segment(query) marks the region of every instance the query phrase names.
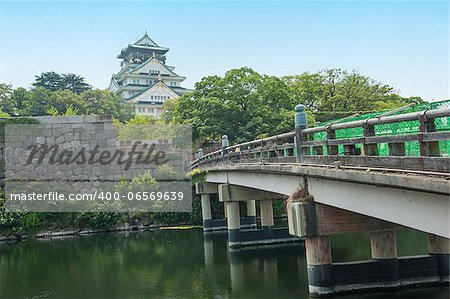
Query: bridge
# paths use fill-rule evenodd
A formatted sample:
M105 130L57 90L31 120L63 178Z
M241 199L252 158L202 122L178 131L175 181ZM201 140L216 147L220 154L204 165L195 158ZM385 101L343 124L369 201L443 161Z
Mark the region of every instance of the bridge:
M292 242L304 242L308 271L309 292L313 296L323 296L342 292L387 289L395 289L412 285L449 284L450 192L450 160L448 150L450 142L450 108L422 109L408 112L396 111L375 116L342 122L332 122L318 127L308 127L304 106L298 105L295 109L295 129L291 132L235 145L229 146L227 136L223 136L222 149L205 155L199 150L199 158L192 163L192 168L199 168L203 171L205 179L203 183L197 183L196 190L201 196L205 232L227 229L229 250L246 246L254 246ZM369 232L372 260L346 263L333 263L331 256L330 235L355 232ZM428 255L408 257L397 257L395 230L401 227L408 227L428 234ZM285 201L289 228L274 228L273 209L272 201L281 199ZM215 192L225 207L226 219L211 220L210 199ZM261 228L256 227L256 201L260 209ZM240 202L245 202L247 213L246 217L241 217Z

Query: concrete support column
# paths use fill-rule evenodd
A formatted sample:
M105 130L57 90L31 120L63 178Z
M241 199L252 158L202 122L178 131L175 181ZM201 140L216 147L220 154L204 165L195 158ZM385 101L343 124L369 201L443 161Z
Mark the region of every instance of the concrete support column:
M370 232L370 236L371 250L372 258L378 261L379 265L380 275L386 287L397 286L399 277L398 266L397 252L395 232L396 231L390 230L386 231L382 231Z
M308 277L309 293L313 296L322 296L331 294L334 292L333 287L334 286L333 277L331 251L330 240L328 236L320 236L318 237L306 237L305 240L306 257L307 263Z
M204 230L209 227L211 226L211 209L210 194L201 194L202 215L203 222L203 226Z
M446 238L438 236L432 234L428 234L428 251L430 255L437 256L439 263L439 273L443 282L450 282L450 276L449 278L450 272L450 240Z
M222 203L224 204L224 218L227 218L227 202Z
M261 223L262 229L263 229L266 236L267 237L273 236L274 225L273 210L272 200L261 200L260 203L260 209Z
M228 239L229 244L232 245L232 243L239 242L240 224L240 219L239 202L226 202L227 217Z
M246 201L247 211L247 218L249 218L249 220L252 226L254 226L255 229L256 227L256 204L255 200L248 200L250 201Z

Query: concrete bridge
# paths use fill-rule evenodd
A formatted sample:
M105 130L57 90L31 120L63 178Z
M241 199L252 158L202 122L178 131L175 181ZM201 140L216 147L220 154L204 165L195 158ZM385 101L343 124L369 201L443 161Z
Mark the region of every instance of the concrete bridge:
M211 220L210 195L216 193L225 206L229 249L251 245L262 245L301 241L305 244L310 295L317 296L356 290L375 290L387 288L398 288L412 285L449 284L450 196L450 158L441 152L442 144L450 141L449 129L437 129L436 122L449 119L450 109L436 109L396 115L387 115L375 118L308 128L303 105L296 108L295 130L288 133L240 144L229 146L227 138L223 137L221 150L205 155L199 150L199 157L191 166L205 171L205 182L197 184L197 193L201 194L205 232L215 230L215 221L222 221L221 229L225 229L225 220ZM331 257L330 235L356 232L369 231L371 247L372 260L347 263L333 263ZM428 233L428 255L409 257L397 257L395 230L402 226ZM289 228L274 228L272 201L285 199ZM378 134L380 126L388 124L397 125L407 122L417 123L418 130L408 134ZM405 148L408 143L418 143L420 155L407 157ZM360 136L342 139L340 132L346 129L359 130ZM256 228L256 200L259 204L261 228ZM241 218L240 202L245 202L247 213L246 217ZM388 154L380 157L379 150L384 143L388 149ZM326 137L317 138L319 134Z

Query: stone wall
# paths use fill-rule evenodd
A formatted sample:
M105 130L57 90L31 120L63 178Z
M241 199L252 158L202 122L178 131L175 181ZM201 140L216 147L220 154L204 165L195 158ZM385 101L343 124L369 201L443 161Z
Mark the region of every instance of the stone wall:
M154 144L154 152L163 151L169 158L168 164L179 173L183 173L185 155L176 150L167 140L117 140L117 130L112 121L111 117L99 116L72 116L68 117L35 117L41 123L37 125L6 125L6 145L5 150L6 165L5 174L7 179L34 180L56 180L79 181L97 180L102 181L115 181L121 178L130 179L149 170L156 177L160 176L159 166L154 163L148 164L127 163L118 164L119 160L115 159L110 163L75 163L64 163L68 160L68 154L62 155L65 150L71 151L72 162L75 156L83 151L86 161L90 156L90 151L98 148L97 160L104 153L106 162L115 154L120 157L120 152L124 153L122 161L126 160L136 142L135 150L147 153L149 145ZM43 151L37 153L30 163L30 156L33 146L38 148L45 145L49 151L38 164L39 155ZM54 145L59 148L56 152L49 148ZM57 153L52 161L51 157L53 152ZM83 158L79 158L75 161L82 161Z

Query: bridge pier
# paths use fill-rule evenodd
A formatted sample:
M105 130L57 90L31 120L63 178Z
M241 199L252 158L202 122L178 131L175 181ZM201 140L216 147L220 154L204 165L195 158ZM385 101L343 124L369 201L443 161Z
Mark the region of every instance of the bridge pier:
M240 215L239 202L227 202L226 204L227 214L228 236L228 242L231 248L235 243L239 243L240 239Z
M202 215L203 225L203 229L205 233L209 232L222 231L226 230L226 219L213 219L212 215L211 204L211 194L217 194L217 184L201 183L196 183L196 193L201 196Z
M202 218L204 227L207 227L206 223L210 222L211 218L211 209L210 194L201 194L202 215Z
M202 215L203 225L203 229L205 233L214 232L227 232L227 210L226 203L224 203L224 219L213 219L212 215L211 204L211 194L218 194L218 184L204 183L196 183L196 193L201 196ZM253 229L257 227L255 202L247 202L247 217L242 217L240 220L242 228Z
M261 226L264 232L264 236L267 238L272 238L274 234L274 224L273 209L273 205L272 200L262 200L261 199L260 204Z
M290 234L302 237L305 239L309 291L312 296L319 297L343 292L369 290L396 289L407 286L449 284L449 239L434 235L428 235L428 255L398 258L396 245L395 224L359 214L314 202L310 197L306 200L302 199L288 204L289 229ZM365 261L345 262L333 263L331 257L331 248L329 236L342 233L353 233L356 232L369 232L372 259Z
M257 228L256 205L256 201L254 200L250 200L246 202L247 213L247 217L250 228L254 228L255 229Z
M439 272L441 279L443 283L450 283L450 240L446 238L438 236L432 234L428 234L428 251L431 256L435 256L438 261Z
M308 285L310 294L314 296L325 296L334 293L334 287L332 265L331 251L330 238L327 236L320 236L316 237L305 237L305 244L308 278Z
M371 247L371 251L372 259L378 262L378 265L380 277L380 282L384 284L384 287L399 287L399 274L396 241L395 230L388 230L386 231L373 231L369 233Z
M233 249L246 246L255 246L276 244L285 243L300 242L301 239L290 236L287 228L280 228L274 229L274 222L272 201L281 195L273 193L236 186L228 184L219 184L219 200L225 204L227 208L228 240L229 247ZM242 222L243 219L251 221L256 220L256 206L255 201L256 197L260 202L261 229L244 229ZM240 209L238 204L243 201L247 203L247 213L248 217L244 218L239 218Z

